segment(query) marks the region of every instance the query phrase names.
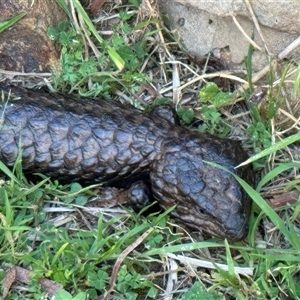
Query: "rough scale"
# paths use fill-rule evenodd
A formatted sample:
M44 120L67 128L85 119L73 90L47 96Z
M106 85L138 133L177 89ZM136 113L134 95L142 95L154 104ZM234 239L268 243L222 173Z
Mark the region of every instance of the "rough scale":
M172 215L190 227L233 240L239 240L245 237L248 231L248 219L251 201L231 174L204 162L209 161L219 164L246 180L250 184L254 183L252 171L249 167L233 168L248 157L238 142L193 132L154 115L144 113L131 106L124 106L119 103L102 99L76 99L70 96L57 94L50 94L44 91L35 91L19 87L9 87L1 84L1 91L12 92L11 100L2 102L0 113L2 117L0 133L0 160L11 167L16 160L20 147L22 151L22 166L26 173L39 172L65 182L79 181L88 183L103 181L112 186L128 185L139 179L149 177L153 195L163 209L176 205Z

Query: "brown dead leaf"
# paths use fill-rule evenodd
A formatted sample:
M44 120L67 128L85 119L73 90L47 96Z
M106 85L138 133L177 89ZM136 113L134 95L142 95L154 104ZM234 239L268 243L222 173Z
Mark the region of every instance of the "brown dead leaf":
M91 3L90 7L92 15L95 15L103 5L106 1L107 0L93 0Z
M87 203L88 208L89 207L100 207L109 208L126 204L128 195L128 190L127 190L108 187L99 191L99 197Z
M18 267L13 267L8 270L6 275L3 281L3 294L1 299L4 300L8 294L12 284L17 281L28 284L30 280L30 271L24 268ZM63 288L63 286L50 280L45 278L42 278L38 280L42 290L47 293L51 296L55 292Z
M16 281L16 268L14 267L8 270L6 275L3 281L3 292L2 299L4 300L8 293L12 284Z
M42 290L47 293L51 296L57 291L63 288L63 285L60 284L46 278L42 278L38 280L38 281L41 286Z
M285 206L288 204L293 204L298 201L297 200L300 194L300 193L298 190L295 190L288 192L278 195L273 196L270 200L267 201L272 208L278 208L284 206Z

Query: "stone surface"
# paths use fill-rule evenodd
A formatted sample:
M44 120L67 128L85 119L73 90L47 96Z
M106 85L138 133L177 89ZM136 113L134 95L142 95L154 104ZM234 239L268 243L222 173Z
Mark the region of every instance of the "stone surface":
M233 68L242 63L244 57L247 53L249 42L237 27L233 20L232 15L236 17L241 26L250 38L254 31L254 39L257 44L264 49L264 44L255 27L251 16L244 0L212 0L208 1L192 0L160 0L161 11L165 13L170 22L170 27L177 30L179 36L190 54L198 56L202 56L208 54L211 50L215 53L224 48L230 49L231 57L231 61L228 67ZM272 55L276 56L298 37L300 32L300 1L291 0L277 1L253 0L251 2L254 13L259 23L267 48ZM254 55L253 64L255 70L260 70L267 62L266 56L264 51L255 51Z
M55 0L34 1L30 0L25 1L1 0L0 21L5 21L23 12L27 12L26 16L11 27L0 34L0 69L13 71L36 72L43 72L48 71L56 64L59 57L59 50L53 41L47 37L47 30L50 25L56 26L58 23L66 18L64 13L57 4Z
M277 1L263 0L252 0L251 3L253 11L260 24L281 31L283 31L295 34L300 33L300 20L299 16L300 8L300 2L296 0L281 0ZM177 0L175 1L184 5L195 7L201 10L205 10L209 13L221 16L228 16L235 15L244 16L252 20L249 13L245 0L212 0L208 1L190 0Z

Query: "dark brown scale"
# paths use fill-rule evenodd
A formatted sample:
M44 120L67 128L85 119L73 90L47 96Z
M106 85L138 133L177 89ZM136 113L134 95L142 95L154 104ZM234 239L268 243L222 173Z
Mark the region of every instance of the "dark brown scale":
M148 174L153 195L164 209L177 205L172 214L190 227L233 240L238 240L246 237L248 229L247 225L250 207L250 200L234 178L227 172L209 165L204 160L219 164L253 184L253 176L251 168L245 167L236 170L234 167L245 160L247 156L238 142L193 132L175 125L163 118L153 114L147 114L130 106L124 106L119 103L102 99L76 99L70 96L49 93L42 91L35 91L17 87L9 87L2 85L1 90L10 91L21 99L2 103L0 114L2 116L0 134L0 160L11 167L17 159L19 145L22 149L22 164L26 173L42 173L65 182L78 181L87 183L104 181L109 184L114 185L139 179L140 174Z

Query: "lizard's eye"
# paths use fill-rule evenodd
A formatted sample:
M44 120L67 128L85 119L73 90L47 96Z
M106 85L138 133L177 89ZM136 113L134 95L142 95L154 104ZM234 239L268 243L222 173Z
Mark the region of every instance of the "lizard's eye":
M198 213L204 215L206 214L206 212L202 207L198 207L196 208Z

